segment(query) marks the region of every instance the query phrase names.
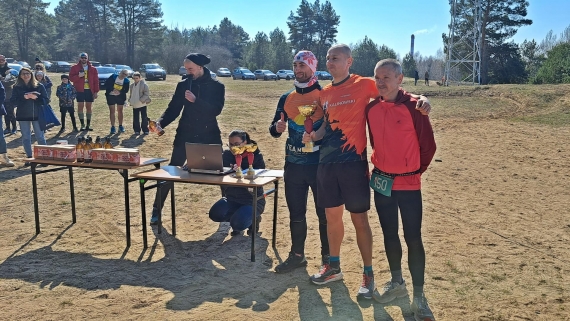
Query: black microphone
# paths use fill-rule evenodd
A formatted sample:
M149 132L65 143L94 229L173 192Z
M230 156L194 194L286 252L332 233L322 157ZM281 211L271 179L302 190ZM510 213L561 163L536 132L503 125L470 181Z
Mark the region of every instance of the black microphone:
M188 76L187 74L187 84L188 82L187 86L188 84L187 90L191 91L191 88L193 80L193 75L189 74Z

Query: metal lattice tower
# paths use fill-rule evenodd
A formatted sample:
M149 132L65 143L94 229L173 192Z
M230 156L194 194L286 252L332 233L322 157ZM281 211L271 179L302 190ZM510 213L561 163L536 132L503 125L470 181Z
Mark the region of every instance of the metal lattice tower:
M482 39L481 28L481 0L449 0L451 8L451 19L447 47L448 50L445 71L445 85L450 85L451 83L462 84L480 84L481 50Z

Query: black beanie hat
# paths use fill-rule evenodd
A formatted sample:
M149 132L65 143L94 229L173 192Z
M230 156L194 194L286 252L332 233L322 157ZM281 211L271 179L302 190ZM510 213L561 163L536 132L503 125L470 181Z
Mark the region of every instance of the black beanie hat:
M190 53L192 54L188 54L185 58L202 67L207 64L211 61L209 57L205 55L198 53Z
M66 74L62 74L61 76L61 80L62 79L66 78L69 79L69 76Z

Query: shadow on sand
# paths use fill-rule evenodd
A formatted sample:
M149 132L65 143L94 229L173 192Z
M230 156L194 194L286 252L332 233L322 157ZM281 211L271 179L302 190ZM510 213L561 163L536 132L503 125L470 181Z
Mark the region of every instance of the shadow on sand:
M156 238L154 244L142 251L137 260L123 259L129 251L128 247L118 258L97 258L90 254L54 250L54 245L72 225L63 230L50 245L23 253L34 237L22 246L0 264L0 279L16 279L38 284L41 288L52 289L61 285L87 290L115 290L124 285L163 289L173 293L173 298L164 304L166 309L186 311L191 310L206 302L220 303L226 299L235 299L237 308L261 312L271 309L270 305L286 292L299 292L292 295L298 296L298 312L301 320L364 320L359 305L353 299L354 295L343 282L336 282L320 288L310 283L308 269L297 269L287 274L275 274L272 270L273 260L266 255L268 240L260 237L256 243L256 262L250 262L249 253L250 239L246 236L227 237L228 228L227 223L222 223L217 231L203 240L184 242L171 236L165 228L160 235L153 228ZM380 304L375 304L375 320L392 320ZM153 261L159 242L164 246L164 257ZM324 302L319 292L330 291L330 304Z

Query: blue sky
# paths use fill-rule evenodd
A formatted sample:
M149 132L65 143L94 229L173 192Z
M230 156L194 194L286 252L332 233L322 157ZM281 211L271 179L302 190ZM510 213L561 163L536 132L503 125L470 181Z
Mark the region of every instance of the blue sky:
M449 19L449 0L401 0L397 1L377 0L329 0L340 18L337 41L342 43L353 44L362 40L366 35L379 45L384 44L393 49L402 56L410 50L410 36L415 33L415 51L425 55L435 55L438 49L442 48L441 33L448 33ZM194 1L189 0L162 0L162 7L164 24L169 27L189 28L214 26L219 24L224 17L228 17L234 24L239 25L253 38L258 31L268 33L278 27L288 35L287 19L291 11L295 12L301 2L300 0L267 0L263 1L225 0ZM534 39L539 43L551 29L558 36L570 23L570 0L530 0L527 18L534 20L532 25L521 28L512 40L519 43L526 39ZM51 0L50 13L59 1Z

